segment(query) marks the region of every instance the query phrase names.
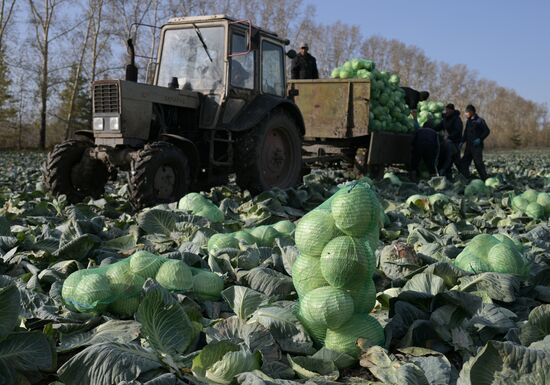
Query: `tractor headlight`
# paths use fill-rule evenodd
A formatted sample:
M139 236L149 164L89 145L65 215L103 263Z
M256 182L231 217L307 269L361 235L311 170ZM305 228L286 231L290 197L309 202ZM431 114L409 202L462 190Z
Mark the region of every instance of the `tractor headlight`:
M111 117L109 121L109 129L112 130L119 130L119 117Z
M96 130L103 130L104 128L103 118L99 117L100 118L95 117L97 118L93 118L93 129Z

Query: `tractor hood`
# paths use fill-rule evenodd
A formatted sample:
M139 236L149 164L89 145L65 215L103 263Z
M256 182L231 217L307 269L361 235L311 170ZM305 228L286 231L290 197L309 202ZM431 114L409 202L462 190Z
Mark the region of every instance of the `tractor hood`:
M190 109L199 109L199 93L192 91L163 87L123 80L101 80L93 83L93 129L96 145L138 145L149 138L150 121L154 120L153 113L153 104L175 106Z

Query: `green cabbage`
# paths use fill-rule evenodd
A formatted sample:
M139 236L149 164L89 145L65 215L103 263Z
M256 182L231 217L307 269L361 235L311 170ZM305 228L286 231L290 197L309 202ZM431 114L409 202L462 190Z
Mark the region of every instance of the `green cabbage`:
M529 202L531 203L536 201L538 197L538 193L536 190L532 189L528 189L522 193L521 196Z
M328 243L323 250L320 261L320 265L323 276L328 283L334 287L339 288L348 288L352 287L359 281L363 281L368 274L372 275L373 271L368 271L368 258L372 258L368 253L372 253L370 247L365 247L364 243L349 236L341 236L335 238Z
M188 194L181 198L178 204L178 209L189 211L194 215L196 215L204 217L211 221L216 223L224 221L224 215L222 211L208 199L200 194L192 192Z
M355 314L350 320L338 328L328 328L325 339L325 347L334 351L347 354L354 357L358 357L360 350L356 344L357 339L362 338L366 340L369 345L383 345L385 340L383 328L376 319L367 314Z
M252 245L256 243L257 242L256 238L249 233L245 231L238 231L234 233L233 232L232 237L241 242L247 245Z
M193 277L189 266L182 261L168 259L159 268L155 278L158 283L166 289L180 291L187 291L191 289L193 285Z
M466 187L464 193L467 196L485 196L489 194L490 192L486 185L485 186L485 182L479 179L473 179Z
M113 264L108 267L105 273L106 276L109 280L113 293L113 297L118 298L129 296L141 291L141 289L145 281L145 278L137 274L133 274L130 268L130 262L129 258Z
M377 205L376 203L377 199L373 191L369 188L361 184L358 184L350 189L341 190L334 197L332 201L331 208L332 214L336 227L347 235L358 237L363 237L369 228L371 223L377 220L378 216Z
M333 219L329 211L317 209L306 214L298 223L295 232L295 242L298 249L302 254L308 255L314 257L320 257L321 254L325 246L338 232Z
M488 254L487 261L491 267L491 271L502 273L524 275L525 264L520 252L515 247L511 247L503 242L492 247Z
M200 271L193 275L192 279L193 293L199 298L205 300L215 300L219 299L224 288L224 282L222 278L218 275L212 272L208 271Z
M166 259L146 251L138 251L131 256L129 265L132 273L139 275L144 278L151 278L155 276L159 268Z
M255 228L251 230L250 234L255 237L258 243L258 246L269 247L273 246L274 243L277 238L281 237L281 234L270 225L263 225Z
M536 203L540 204L544 209L545 211L545 215L550 218L550 194L545 192L542 192L538 194L537 198Z
M485 184L486 186L494 189L495 188L499 187L501 184L500 180L498 178L494 177L490 177L485 180Z
M352 315L354 311L353 297L341 289L334 288L330 286L325 286L310 291L303 296L300 300L300 314L308 325L314 328L318 327L337 328L346 322Z
M125 298L121 298L113 302L109 305L108 310L119 317L125 318L132 317L137 310L140 304L141 300L139 295L129 297Z
M229 341L213 342L205 346L201 351L193 360L192 369L193 373L200 381L212 384L227 385L233 382L235 376L241 373L260 369L261 361L261 356L259 352L253 353L248 350L244 345L239 346Z
M320 262L319 258L312 257L302 254L301 253L295 261L292 267L292 277L294 286L298 295L302 297L310 291L319 287L328 286L328 282L322 277Z
M545 217L545 211L544 207L539 204L535 202L531 202L533 203L529 203L525 209L525 212L528 217L535 219L541 219Z
M516 241L503 234L495 236L488 234L480 234L473 238L464 249L457 257L454 262L456 266L464 270L472 273L491 272L495 272L513 274L523 276L527 273L527 266L522 256L522 246Z
M371 277L363 281L362 281L349 291L354 301L354 305L355 313L368 313L374 308L376 301L376 288L374 282Z
M525 212L526 209L529 203L526 199L521 196L515 196L512 200L512 208L516 210L516 211Z
M72 298L68 298L74 307L80 312L98 312L104 309L111 300L112 294L109 282L105 275L89 272L87 274L83 275L80 280L73 293Z
M68 309L72 311L79 311L72 303L72 299L74 296L75 290L84 275L88 274L88 271L84 269L85 270L78 270L74 272L67 277L63 283L62 290L62 297Z
M215 255L222 251L226 251L233 255L238 253L239 247L239 240L234 237L233 234L219 233L212 235L209 239L207 247L210 255Z
M296 228L296 225L292 222L288 220L283 220L285 221L280 221L274 224L273 227L276 230L280 233L283 234L290 236L293 234Z

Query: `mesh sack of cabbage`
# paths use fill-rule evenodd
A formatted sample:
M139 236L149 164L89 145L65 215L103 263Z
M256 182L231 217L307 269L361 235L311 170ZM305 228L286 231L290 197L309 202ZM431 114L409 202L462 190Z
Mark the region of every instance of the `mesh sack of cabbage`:
M248 229L244 229L230 233L219 233L212 235L209 239L207 247L210 255L214 256L220 253L226 253L231 256L235 256L242 250L246 249L246 247L254 244L260 247L273 247L278 238L290 237L294 234L295 227L294 223L288 220L283 220L271 225L263 225Z
M162 286L169 290L179 292L193 292L197 297L205 299L219 298L220 294L223 289L223 279L214 273L197 269L192 269L182 261L167 258L144 251L138 251L128 258L110 265L76 271L67 277L63 284L62 297L65 304L69 310L85 313L98 313L108 312L121 317L133 316L139 305L141 297L141 289L146 279L153 278Z
M475 274L485 272L491 272L512 274L520 276L525 276L528 272L528 266L523 256L523 245L518 241L504 234L497 234L493 235L487 234L479 234L473 238L456 258L454 264L461 269Z
M296 245L300 253L292 268L292 277L299 299L295 312L298 318L318 345L324 345L336 351L356 357L359 353L354 343L358 337L367 339L373 345L384 343L384 335L382 327L368 313L374 308L376 292L372 277L376 267L375 257L368 236L379 232L381 219L381 206L374 191L365 183L356 182L340 188L332 197L315 209L307 214L298 222L295 233Z

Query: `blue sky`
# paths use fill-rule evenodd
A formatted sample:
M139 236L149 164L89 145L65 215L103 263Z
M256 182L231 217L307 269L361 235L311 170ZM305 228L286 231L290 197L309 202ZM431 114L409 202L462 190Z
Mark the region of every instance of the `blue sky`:
M550 0L476 0L445 1L427 0L316 0L307 0L304 2L316 5L318 22L331 23L339 20L346 23L360 25L364 37L376 34L389 38L394 38L409 44L413 44L423 49L428 57L454 64L466 64L469 68L477 71L481 77L497 81L500 85L514 89L525 98L550 105Z

